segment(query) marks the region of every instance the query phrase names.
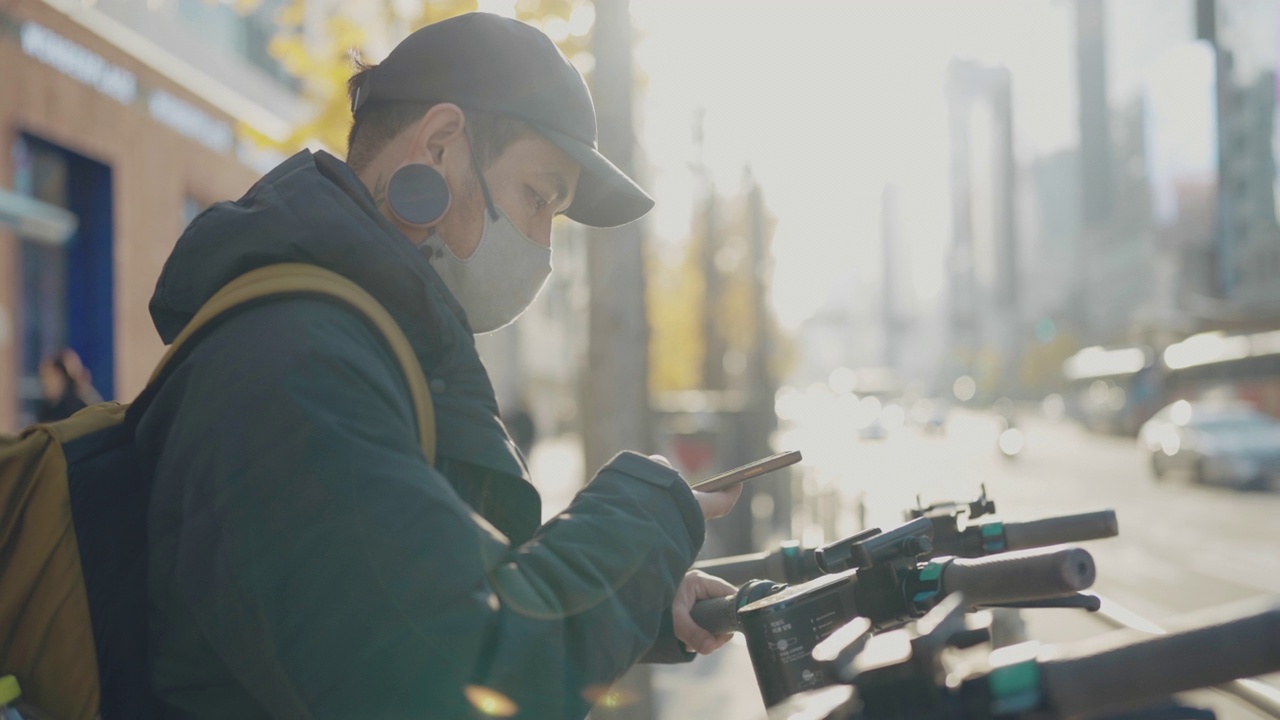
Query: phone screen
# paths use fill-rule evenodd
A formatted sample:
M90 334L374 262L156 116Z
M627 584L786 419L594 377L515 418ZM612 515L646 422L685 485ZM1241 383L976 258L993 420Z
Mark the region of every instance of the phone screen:
M799 451L785 451L780 453L755 461L692 485L693 489L704 492L715 492L764 474L797 463L803 458Z

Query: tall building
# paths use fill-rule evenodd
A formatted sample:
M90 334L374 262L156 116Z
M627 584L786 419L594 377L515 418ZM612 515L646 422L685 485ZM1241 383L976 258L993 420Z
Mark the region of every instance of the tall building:
M1251 318L1253 322L1274 326L1280 319L1280 241L1280 207L1276 201L1280 191L1277 156L1280 152L1280 128L1276 124L1277 80L1280 63L1280 4L1242 0L1215 1L1221 78L1222 169L1223 175L1221 233L1214 258L1218 295L1226 303L1216 314L1228 322Z
M1217 169L1216 82L1212 48L1203 38L1196 0L1078 0L1070 4L1044 3L1020 31L1037 38L1039 51L988 56L985 65L956 61L949 77L953 217L950 307L954 348L968 357L976 378L991 391L1044 390L1057 380L1062 358L1080 346L1170 342L1186 335L1197 300L1214 286L1208 259L1214 249Z
M950 159L952 220L950 272L952 346L969 374L974 375L983 391L1000 392L1003 380L1018 363L1022 317L1019 290L1017 220L1018 174L1015 160L1011 73L1008 68L955 60L949 66L946 81L950 138Z
M1080 339L1086 345L1137 342L1184 328L1188 299L1204 288L1209 274L1196 261L1211 244L1216 163L1212 61L1197 38L1196 7L1192 0L1116 2L1087 1L1077 4L1081 144L1082 220L1077 313L1081 320Z
M1105 133L1095 121L1092 140L1117 156L1103 166L1083 152L1082 188L1088 197L1092 183L1109 165L1112 201L1106 212L1092 214L1084 202L1085 299L1110 313L1110 318L1086 312L1086 344L1132 345L1109 352L1086 347L1069 364L1068 377L1080 389L1106 383L1102 396L1126 399L1110 408L1129 430L1169 399L1230 390L1272 412L1280 412L1280 376L1276 375L1273 348L1265 341L1280 324L1280 217L1278 213L1280 136L1275 122L1280 58L1280 5L1259 0L1082 0L1076 5L1078 42L1083 50L1089 33L1106 38L1103 67L1080 60L1082 149L1091 145L1085 126L1103 116L1111 120ZM1113 373L1102 360L1119 357L1147 358ZM1103 83L1106 91L1087 91Z
M30 422L41 392L36 369L41 357L65 344L80 353L103 397L130 400L143 386L162 349L146 307L163 262L186 223L211 202L239 197L274 158L246 140L246 130L283 140L306 110L294 83L267 51L282 0L266 0L251 14L240 16L231 4L188 0L15 0L0 7L0 187L0 431Z
M1018 197L1026 234L1018 264L1026 316L1035 322L1021 334L1024 342L1043 342L1055 332L1031 333L1033 327L1060 329L1081 345L1111 345L1141 342L1186 332L1194 300L1209 291L1213 277L1205 262L1213 247L1217 161L1212 47L1198 38L1197 5L1193 0L1081 0L1071 5L1071 17L1061 31L1072 35L1075 137L1048 152L1021 152L1017 160L1022 175L1035 188ZM1020 68L1013 68L1014 98L1027 88Z

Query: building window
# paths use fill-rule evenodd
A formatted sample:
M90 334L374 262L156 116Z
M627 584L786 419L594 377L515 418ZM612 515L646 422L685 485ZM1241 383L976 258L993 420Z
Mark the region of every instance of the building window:
M114 396L114 315L112 237L113 224L110 168L34 137L21 135L12 150L15 192L71 211L78 219L78 230L64 243L20 237L19 319L19 425L24 425L35 420L41 397L38 368L41 360L66 345L76 351L92 374L94 386L105 398Z
M269 45L277 31L276 17L285 6L285 0L262 0L251 13L243 15L228 3L210 2L206 0L180 0L177 4L179 17L198 30L201 36L217 47L240 56L278 82L295 92L301 89L301 81L289 74L281 63L270 54Z

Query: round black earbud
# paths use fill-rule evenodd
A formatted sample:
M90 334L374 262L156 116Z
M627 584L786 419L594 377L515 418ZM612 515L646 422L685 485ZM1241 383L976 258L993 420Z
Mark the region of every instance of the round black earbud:
M395 217L405 224L420 227L429 227L436 224L448 210L451 200L449 188L443 176L433 167L420 163L406 163L395 171L388 182L386 199L388 206Z

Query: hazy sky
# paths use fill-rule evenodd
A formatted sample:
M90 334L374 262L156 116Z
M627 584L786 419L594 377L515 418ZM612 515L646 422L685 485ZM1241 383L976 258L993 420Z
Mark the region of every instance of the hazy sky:
M911 289L922 304L938 300L944 289L944 254L949 218L946 188L946 131L942 89L944 67L952 56L1005 60L1021 70L1020 142L1042 152L1074 141L1066 4L1049 0L915 1L857 0L631 0L639 38L636 63L649 79L642 107L642 145L653 169L648 181L660 203L650 222L659 249L686 237L699 186L688 167L697 155L691 138L695 111L705 111L705 160L721 188L738 188L744 165L750 162L779 221L775 244L775 308L785 325L795 325L835 293L848 297L851 284L874 292L880 274L879 205L882 186L892 181L904 189L904 234L909 236Z

